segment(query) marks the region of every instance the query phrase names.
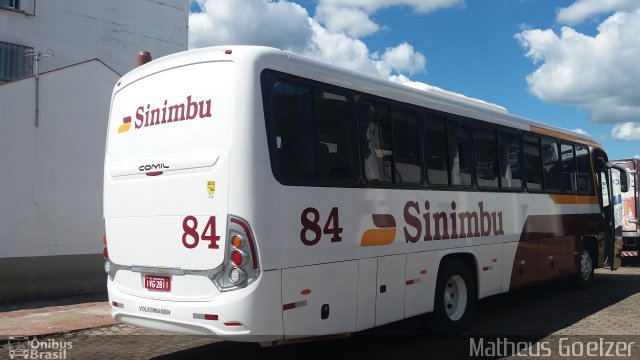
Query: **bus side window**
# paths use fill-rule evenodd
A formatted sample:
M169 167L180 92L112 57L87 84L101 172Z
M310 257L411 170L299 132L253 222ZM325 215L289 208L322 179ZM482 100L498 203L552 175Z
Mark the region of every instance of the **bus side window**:
M316 159L316 147L311 145L316 141L316 129L313 116L313 104L312 89L305 85L282 82L276 82L272 85L270 124L272 148L275 152L275 167L279 175L285 178L305 179L315 179L317 174Z
M377 102L366 100L360 104L360 133L361 139L363 167L366 180L375 183L389 183L393 182L393 152L391 146L391 124L389 114L389 105Z
M393 129L394 141L393 145L395 156L396 178L396 182L413 185L418 185L422 181L420 139L420 133L418 123L418 115L413 111L395 108L392 108L391 115L393 123Z
M540 138L535 136L523 135L523 144L526 173L526 179L527 189L531 191L539 191L543 189L542 163L540 153Z
M566 192L577 192L576 175L576 164L575 153L573 145L561 143L561 151L562 173L562 180L563 190Z
M318 171L320 180L353 180L357 174L354 159L355 152L354 145L354 124L353 103L351 97L326 91L319 91L316 99L317 105L318 137Z
M546 191L561 191L559 156L558 145L555 140L546 139L542 139L542 152L543 164L544 184Z
M449 120L448 125L448 139L450 160L449 167L451 175L451 185L456 186L456 185L467 186L471 186L471 177L472 157L470 128L467 122L460 120Z
M424 154L427 173L427 178L430 185L448 185L448 165L449 163L447 153L446 118L444 116L428 113L424 128Z
M499 133L499 147L500 163L501 183L503 189L520 190L522 186L521 155L520 142L518 134L516 132L500 130Z
M581 193L592 194L592 183L588 147L584 145L576 145L577 183L577 191Z
M498 175L497 152L496 130L492 127L479 125L474 128L474 147L476 159L476 179L479 188L497 188L499 185Z

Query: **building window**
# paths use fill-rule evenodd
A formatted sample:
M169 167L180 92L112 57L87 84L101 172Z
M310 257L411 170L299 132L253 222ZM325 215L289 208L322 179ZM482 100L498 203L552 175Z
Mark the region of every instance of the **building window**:
M20 0L0 0L0 8L4 7L5 8L17 9L18 11L20 8Z
M26 55L25 51L33 49L28 47L8 43L0 42L0 82L5 82L15 80L32 75L32 58Z

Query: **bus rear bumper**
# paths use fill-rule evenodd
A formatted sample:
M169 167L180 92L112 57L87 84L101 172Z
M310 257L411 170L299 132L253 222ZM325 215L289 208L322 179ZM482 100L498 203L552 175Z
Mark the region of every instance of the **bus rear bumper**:
M224 340L252 342L269 342L283 339L282 307L281 300L281 271L264 271L254 283L242 289L221 293L210 301L170 301L147 298L128 294L118 290L111 280L108 280L108 291L112 317L118 321L156 330L188 335L208 335Z

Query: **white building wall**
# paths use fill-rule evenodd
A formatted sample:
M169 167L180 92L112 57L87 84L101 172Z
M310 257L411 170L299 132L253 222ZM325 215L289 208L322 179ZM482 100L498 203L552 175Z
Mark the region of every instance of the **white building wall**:
M0 41L30 47L39 50L52 49L56 56L39 62L40 80L30 77L0 85L0 207L0 302L102 292L106 291L101 242L104 231L102 208L102 178L106 132L111 92L119 77L134 68L138 51L147 49L155 58L187 49L188 0L20 0L20 12L0 7ZM39 89L39 125L35 127L36 101L36 82Z
M33 192L35 180L35 163L36 133L34 125L34 104L35 82L31 79L0 85L0 169L5 169L0 172L0 257L8 257L12 254L21 253L20 248L26 249L24 244L34 240L36 232L35 215L36 209L33 202Z
M78 294L103 292L105 285L101 254L104 229L102 210L102 175L105 141L111 91L119 75L100 61L92 60L42 74L39 79L39 126L35 127L35 100L36 78L32 77L0 85L0 202L0 302Z
M37 50L52 49L55 53L55 57L39 64L41 72L96 58L100 60L122 75L135 67L135 54L141 50L149 50L154 58L181 51L187 50L188 20L188 0L24 0L20 2L24 13L0 9L0 41L31 47Z
M99 61L94 60L40 75L40 107L39 126L35 128L35 78L28 78L0 86L0 120L3 129L0 133L0 186L2 197L0 203L0 238L2 242L2 257L12 257L90 254L100 253L102 249L101 241L104 231L102 216L102 166L111 90L119 76Z

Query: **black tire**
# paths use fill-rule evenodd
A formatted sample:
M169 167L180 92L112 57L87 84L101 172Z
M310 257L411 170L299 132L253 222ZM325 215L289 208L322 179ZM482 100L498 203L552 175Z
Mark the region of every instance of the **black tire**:
M436 287L434 303L434 315L437 327L435 330L440 333L447 335L453 335L458 334L467 328L471 320L476 298L476 287L475 280L469 268L460 260L455 259L447 262L441 266L438 277Z
M578 271L575 277L575 282L576 286L580 289L585 289L589 287L593 284L595 274L594 272L595 268L593 258L593 254L587 247L583 247L578 255Z

